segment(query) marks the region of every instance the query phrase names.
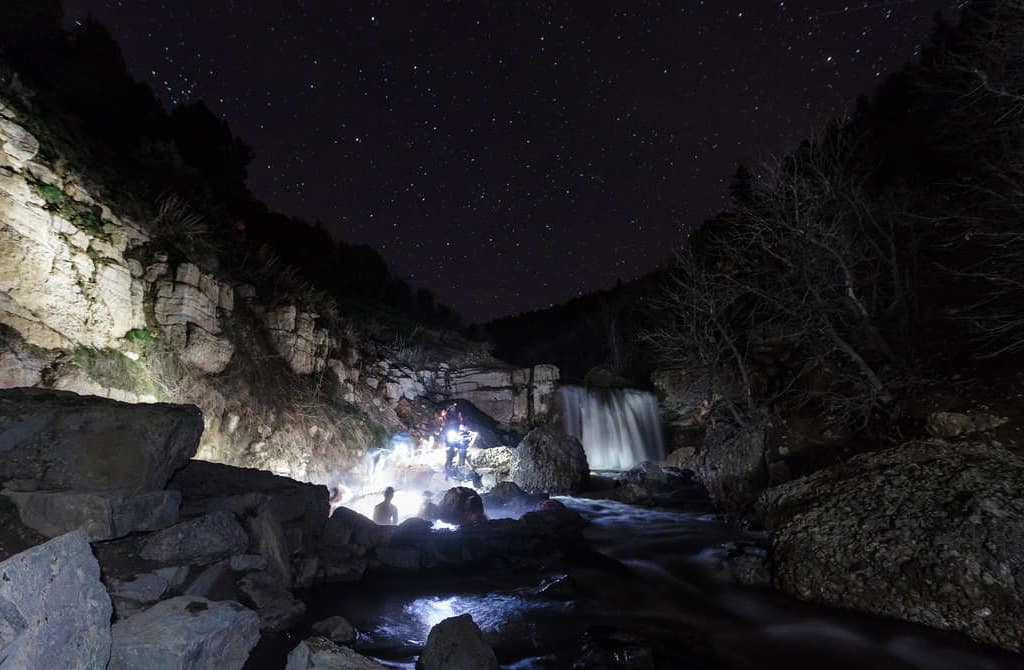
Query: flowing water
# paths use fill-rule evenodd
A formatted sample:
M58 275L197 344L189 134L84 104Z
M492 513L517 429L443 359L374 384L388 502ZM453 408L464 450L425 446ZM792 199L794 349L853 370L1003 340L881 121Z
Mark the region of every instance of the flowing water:
M584 446L591 470L625 470L645 460L660 461L665 455L657 400L651 393L633 389L593 389L575 386L560 387L558 401L566 432L578 438Z
M615 502L565 498L561 499L592 522L585 533L600 553L621 563L586 565L570 571L576 585L576 600L560 601L545 597L540 588L555 577L512 573L450 574L431 573L407 577L371 578L364 583L324 591L312 606L312 620L339 613L349 619L361 634L356 649L398 667L412 667L433 625L450 616L470 613L496 651L503 668L570 668L580 652L580 640L596 631L636 637L653 650L654 667L723 669L870 668L874 670L999 670L1022 667L1020 657L976 645L965 638L897 621L802 604L778 593L738 586L722 578L727 543L763 541L764 537L734 529L706 509L686 511L647 510Z

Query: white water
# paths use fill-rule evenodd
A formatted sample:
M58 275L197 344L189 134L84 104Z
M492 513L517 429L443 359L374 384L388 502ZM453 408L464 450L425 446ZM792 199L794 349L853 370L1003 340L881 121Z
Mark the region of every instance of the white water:
M586 452L591 470L625 470L646 460L661 461L665 455L657 401L653 394L635 389L591 389L566 385L559 390L559 401L566 432L580 439Z

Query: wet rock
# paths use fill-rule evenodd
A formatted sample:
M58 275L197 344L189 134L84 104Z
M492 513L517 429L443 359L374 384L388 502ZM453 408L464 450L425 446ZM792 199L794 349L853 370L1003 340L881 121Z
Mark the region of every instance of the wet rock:
M42 491L26 492L5 491L1 493L16 504L22 522L45 536L52 537L83 527L91 541L102 541L123 537L131 533L161 530L177 522L181 494L173 491L160 491L129 495L119 493Z
M292 593L273 576L265 572L255 572L246 575L238 581L239 588L246 600L259 614L263 630L274 632L286 630L296 624L304 616L306 609L305 605L294 597Z
M1005 450L981 444L929 440L857 456L848 461L767 491L758 504L770 531L775 585L802 599L904 619L940 628L959 631L983 642L1019 650L1024 639L1024 459Z
M316 623L312 625L312 631L318 635L325 637L337 644L342 645L349 645L355 642L356 636L353 626L344 618L340 616L333 616Z
M761 545L747 542L734 542L724 546L725 553L723 557L722 571L725 577L743 585L755 587L770 587L772 582L771 565L767 548Z
M445 619L431 629L424 649L416 665L417 670L495 670L499 667L495 653L484 640L482 632L469 614Z
M562 575L546 583L540 590L540 594L551 599L561 601L568 601L577 599L579 596L579 590L575 580L570 575Z
M299 643L288 656L287 663L285 670L386 670L387 667L346 647L338 645L324 637L313 637Z
M929 433L935 437L946 438L954 438L974 433L992 430L1001 426L1008 422L1009 418L983 413L968 414L951 412L934 412L928 416L926 426Z
M668 484L671 476L656 463L649 461L645 461L630 469L622 475L623 481L649 486L660 487Z
M585 489L588 481L589 471L585 452L579 440L552 426L541 426L530 432L513 452L510 474L512 481L529 493L546 493L554 495L575 493Z
M259 616L237 603L229 601L219 602L188 596L180 596L157 603L152 607L114 625L111 630L112 640L109 670L221 670L241 670L259 637Z
M501 482L482 496L485 509L488 513L503 516L519 516L536 508L536 505L548 496L544 494L531 495L522 490L519 486L512 482Z
M446 492L438 506L439 518L445 522L460 525L477 522L485 520L482 498L473 489L465 487L453 487Z
M166 563L206 564L244 552L248 546L249 538L230 512L215 512L199 518L183 522L154 534L147 539L143 545L141 555L144 559Z
M54 490L142 492L163 489L174 471L184 466L196 452L203 427L202 415L196 406L161 404L129 404L92 396L86 397L71 393L38 389L0 389L0 480L16 479L35 480L39 489Z
M713 501L722 508L731 511L742 510L755 501L767 485L768 478L765 460L765 440L763 431L754 429L744 430L722 423L708 429L702 448L691 461L691 465L698 479L706 488Z
M100 569L83 531L75 531L15 555L0 563L0 655L3 668L105 668L110 654L111 636L110 632L111 604L109 596L100 581Z

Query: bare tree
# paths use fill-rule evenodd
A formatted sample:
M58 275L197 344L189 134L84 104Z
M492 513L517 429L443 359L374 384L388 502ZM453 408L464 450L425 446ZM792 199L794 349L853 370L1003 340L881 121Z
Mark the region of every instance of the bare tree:
M877 323L905 299L904 274L895 241L896 231L891 219L879 219L855 174L849 169L851 149L834 140L805 144L796 154L765 169L751 197L734 212L706 225L685 247L662 299L663 325L647 335L667 363L706 374L733 417L743 424L761 408L781 402L798 405L812 403L843 421L864 424L876 411L889 411L894 401L886 374L898 362ZM810 374L830 380L824 387L808 383ZM765 374L766 368L776 368L776 375Z

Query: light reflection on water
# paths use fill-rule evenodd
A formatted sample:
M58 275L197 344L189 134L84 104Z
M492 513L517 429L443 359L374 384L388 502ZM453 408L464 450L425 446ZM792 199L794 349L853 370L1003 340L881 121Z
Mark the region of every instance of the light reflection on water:
M424 645L432 627L445 619L469 613L486 637L494 637L510 627L539 612L557 613L566 609L566 605L538 599L534 590L523 590L515 593L495 593L476 595L430 596L416 598L403 606L400 615L382 618L370 635L371 641L400 640L409 645Z

